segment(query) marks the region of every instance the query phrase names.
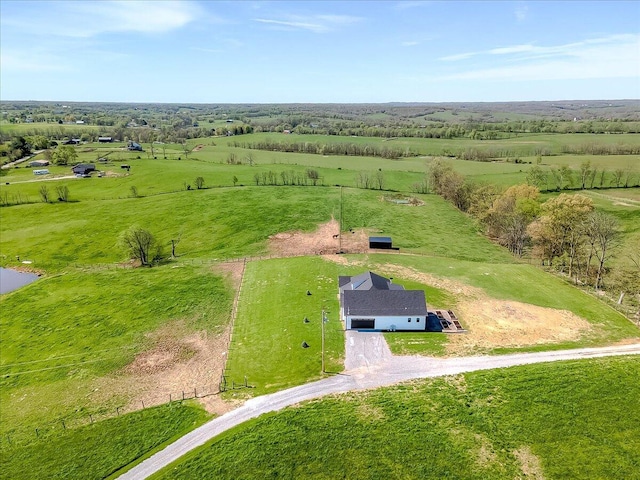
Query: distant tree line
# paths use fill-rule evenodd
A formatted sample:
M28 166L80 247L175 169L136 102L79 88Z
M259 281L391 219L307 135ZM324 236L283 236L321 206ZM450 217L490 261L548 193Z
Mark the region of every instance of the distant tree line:
M257 142L242 142L234 141L233 146L242 148L294 153L300 153L325 155L361 156L378 157L389 159L394 159L406 156L415 156L415 153L405 149L390 147L381 147L376 145L352 143L332 143L328 144L324 143L302 142L279 142L268 140L264 140Z
M270 170L269 171L257 172L254 175L253 180L256 186L275 186L279 185L292 186L309 186L307 185L317 186L318 184L323 185L322 178L317 170L313 169L307 169L306 171L286 170L278 172ZM237 182L237 178L234 176L234 186Z

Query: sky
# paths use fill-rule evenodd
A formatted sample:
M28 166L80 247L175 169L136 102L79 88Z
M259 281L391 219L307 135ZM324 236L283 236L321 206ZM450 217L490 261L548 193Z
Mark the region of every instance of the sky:
M106 1L24 1L0 0L0 100L87 101L189 103L372 103L395 102L478 102L555 100L640 99L640 2L634 1L339 1Z

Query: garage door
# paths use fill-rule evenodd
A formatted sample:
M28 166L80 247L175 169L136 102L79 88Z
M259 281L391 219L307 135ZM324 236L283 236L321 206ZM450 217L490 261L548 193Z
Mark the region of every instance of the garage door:
M374 329L375 327L375 319L352 319L351 322L351 328L354 329Z

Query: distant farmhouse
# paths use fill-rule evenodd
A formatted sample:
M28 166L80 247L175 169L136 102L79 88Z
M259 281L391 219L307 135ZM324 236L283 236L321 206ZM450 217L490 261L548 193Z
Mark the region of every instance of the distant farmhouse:
M428 315L425 295L423 290L405 290L403 286L394 284L391 280L371 272L367 272L353 277L345 276L339 276L340 313L346 329L397 330L427 331L427 319Z

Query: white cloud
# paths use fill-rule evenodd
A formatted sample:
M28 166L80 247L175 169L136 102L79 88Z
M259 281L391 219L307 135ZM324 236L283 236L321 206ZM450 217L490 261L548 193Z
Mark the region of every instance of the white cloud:
M518 22L521 22L527 19L528 15L528 6L522 3L517 5L514 13L516 18Z
M260 23L273 25L283 27L289 27L293 29L299 29L312 31L318 33L322 33L328 31L328 28L324 25L305 22L295 21L291 21L275 20L258 18L253 20Z
M405 42L401 42L401 46L406 47L416 46L420 44L419 43L418 41L403 41Z
M160 2L150 1L140 1L106 0L102 1L52 3L49 8L46 2L43 8L31 12L27 15L4 18L2 23L10 27L16 27L23 31L35 35L51 35L63 37L74 37L87 38L110 32L133 32L149 34L165 33L182 27L201 17L202 9L194 2L169 0Z
M490 55L488 56L501 55L507 57L508 65L492 66L487 68L477 67L439 77L443 80L461 79L468 80L558 80L608 78L640 78L640 35L617 35L557 46L543 47L524 45L500 48L465 55L471 56ZM495 59L488 61L495 63Z
M396 4L396 7L401 10L406 9L423 7L428 5L434 3L433 1L425 0L426 1L415 0L411 0L409 1L401 1Z
M344 15L317 15L306 17L294 15L290 15L282 19L277 19L255 18L254 21L286 29L301 30L311 31L315 33L325 33L336 29L337 28L356 23L363 20L359 17Z

